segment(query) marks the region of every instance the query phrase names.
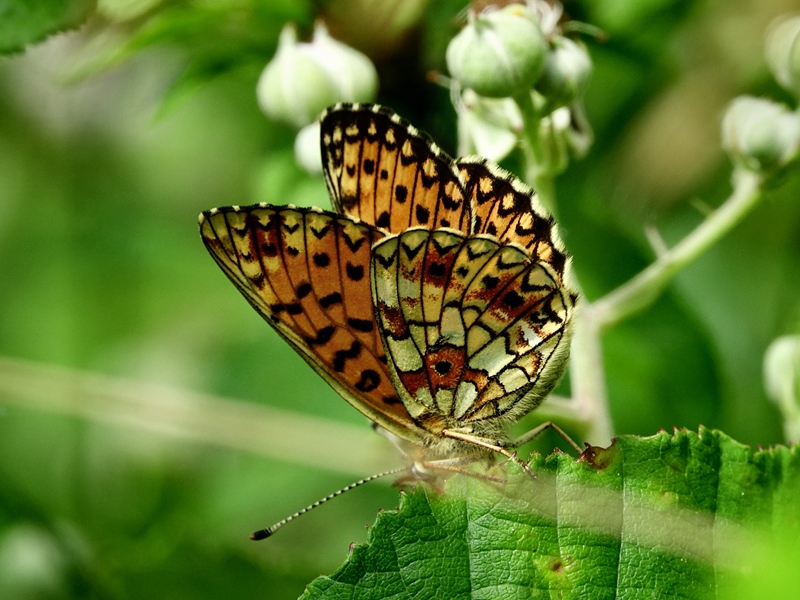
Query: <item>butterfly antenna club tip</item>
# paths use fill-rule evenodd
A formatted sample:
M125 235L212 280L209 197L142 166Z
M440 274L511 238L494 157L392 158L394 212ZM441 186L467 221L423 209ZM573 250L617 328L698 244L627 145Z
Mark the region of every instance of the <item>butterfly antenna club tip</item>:
M267 529L262 529L255 532L250 535L250 539L254 541L259 541L267 538L271 536L272 532L271 528L265 528Z
M399 473L406 470L406 466L389 470L364 478L336 491L278 522L271 526L257 531L250 535L250 539L254 541L259 541L270 537L278 530L293 520L331 500L353 489L376 479Z

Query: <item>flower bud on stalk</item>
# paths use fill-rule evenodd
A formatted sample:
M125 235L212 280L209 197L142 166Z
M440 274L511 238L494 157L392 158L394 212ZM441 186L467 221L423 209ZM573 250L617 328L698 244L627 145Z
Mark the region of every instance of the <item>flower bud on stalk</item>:
M498 163L515 149L518 142L518 132L522 130L523 122L518 106L509 98L494 99L480 96L470 89L465 89L456 105L458 112L459 138L463 146L458 149L458 155L476 154Z
M545 99L548 107L553 109L571 104L583 96L588 85L592 69L592 64L586 49L581 45L570 39L562 37L556 37L551 42L552 49L545 60L544 71L536 84L535 88Z
M257 86L257 97L261 108L268 116L300 128L314 122L325 108L338 102L366 102L374 100L377 92L377 73L371 61L363 54L332 38L324 26L317 24L311 43L298 42L294 25L287 24L281 34L276 54L263 71Z
M733 100L726 111L722 123L722 136L723 146L735 162L753 171L778 171L797 158L800 148L800 115L790 111L783 105L769 100L747 96L742 96Z
M767 34L766 48L765 53L767 62L777 81L786 89L794 94L795 98L800 99L800 15L778 18L770 27Z
M475 15L470 13L469 24L448 44L446 59L451 76L464 88L469 88L482 96L494 98L511 97L531 89L541 75L548 50L548 46L536 17L523 5L513 4L500 9Z
M800 336L796 335L779 337L772 342L765 353L764 362L764 380L766 392L770 399L778 405L784 419L784 427L787 440L795 443L800 442Z
M547 155L549 159L548 170L554 175L562 173L567 168L569 160L568 156L571 145L571 139L574 134L571 128L571 115L569 107L561 107L541 119L539 126L539 136L547 150Z
M314 174L322 174L322 160L320 144L320 130L321 128L319 120L315 120L301 129L295 137L294 148L294 152L295 158L298 164L309 173Z

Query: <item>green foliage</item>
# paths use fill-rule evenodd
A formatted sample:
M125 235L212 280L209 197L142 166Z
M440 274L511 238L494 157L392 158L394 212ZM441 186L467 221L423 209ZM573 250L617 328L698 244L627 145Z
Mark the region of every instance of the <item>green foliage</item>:
M53 34L77 27L82 24L95 5L95 0L1 0L0 5L0 55L22 51L28 45L40 41Z
M311 3L306 1L276 0L225 0L221 2L186 1L164 2L157 10L145 15L127 38L91 59L92 71L107 69L130 59L143 51L162 47L167 45L184 50L182 70L173 78L163 100L166 106L180 103L203 86L215 79L230 73L240 72L245 77L255 78L275 51L279 34L284 24L290 22L309 27L313 20Z
M800 536L800 451L780 448L755 452L720 433L701 428L699 434L683 431L646 438L623 436L610 449L592 449L578 462L563 454L534 458L535 481L516 471L507 487L462 475L449 481L444 494L422 485L403 497L399 510L381 514L364 545L355 547L346 563L335 574L315 580L301 597L307 600L347 598L551 598L718 598L738 593L741 585L764 579L749 569L755 544Z
M397 492L376 482L299 519L270 540L253 545L246 536L357 478L397 464L394 450L308 368L239 297L205 253L194 226L197 213L213 206L265 202L326 205L324 182L300 172L292 157L293 131L270 122L258 111L254 87L287 19L308 33L317 15L349 15L330 29L334 35L358 29L386 38L379 24L337 1L146 2L147 11L114 21L103 5L90 26L0 62L0 598L294 598L320 573L334 573L379 509L397 506ZM716 206L728 193L730 169L719 146L720 112L734 93L778 96L761 58L763 31L773 14L769 3L623 2L588 0L568 3L569 16L600 26L609 36L604 42L585 37L595 69L584 102L597 138L590 154L557 179L561 230L587 297L596 299L642 270L653 258L641 225L654 222L669 243L682 237L702 220L696 199ZM790 486L797 450L751 451L715 433L622 440L624 474L561 458L537 459L538 482L515 482L516 488L552 483L540 500L554 509L522 518L514 511L530 499L497 498L508 514L486 509L496 491L481 481L451 482L452 500L418 489L403 504L424 527L421 534L405 527L401 514L385 513L372 538L335 577L314 583L312 589L355 590L340 578L385 559L374 542L399 533L451 550L454 562L478 557L462 533L484 531L463 515L474 492L475 514L497 525L497 514L515 519L486 533L491 544L519 526L531 533L522 542L541 541L539 558L517 575L553 596L573 593L599 573L611 587L621 559L676 571L702 583L718 555L629 546L621 555L621 536L566 521L568 510L601 518L663 489L673 491L653 504L663 515L727 515L735 529L753 535L740 545L752 567L750 577L730 567L731 598L798 597L796 500ZM680 276L655 306L603 336L612 417L617 433L643 435L672 426L696 430L701 423L757 448L783 442L780 414L763 392L760 362L773 338L798 331L800 318L800 178L793 172L746 221ZM432 1L409 34L358 47L377 61L381 101L432 135L451 154L455 148L455 115L447 91L429 83L429 71L444 71L445 48L458 28L462 0ZM32 3L5 3L37 26L21 27L3 13L0 38L10 51L68 27L66 19L50 27ZM219 412L204 423L220 436L199 437L173 425L202 419L196 405L169 403L174 388L218 396ZM266 405L290 411L301 425L265 435L257 418L232 427L233 397L254 411ZM62 368L107 376L146 406L127 407L108 386L64 385ZM69 87L60 83L73 74L74 47L110 69ZM312 416L364 432L364 445L345 435L309 435ZM760 515L770 507L784 507L785 537L761 529ZM20 362L33 370L13 389L10 374ZM98 397L129 409L110 415L98 410ZM566 481L575 481L572 505L557 501ZM603 504L585 490L586 481L608 492ZM681 524L664 533L666 545L681 539ZM548 456L558 440L547 436L539 449ZM459 545L445 545L438 536L461 535ZM93 44L108 35L113 43L101 52ZM575 572L591 559L596 570ZM430 515L454 516L452 525ZM536 425L535 412L520 428ZM513 157L504 165L520 174Z

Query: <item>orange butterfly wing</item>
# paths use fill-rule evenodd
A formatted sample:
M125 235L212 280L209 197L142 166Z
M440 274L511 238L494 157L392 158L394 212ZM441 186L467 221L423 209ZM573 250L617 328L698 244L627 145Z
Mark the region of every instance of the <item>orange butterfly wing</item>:
M473 234L485 233L494 236L502 243L516 243L528 250L533 258L549 265L563 282L568 266L568 255L558 235L554 219L542 206L533 190L521 182L518 178L483 159L470 157L458 159L457 165L465 184L465 192L471 204L474 215Z
M371 245L385 235L377 229L328 212L312 209L259 205L244 208L228 207L204 212L200 218L200 231L206 248L225 273L249 302L336 391L371 420L407 439L417 440L416 427L393 387L373 312L369 270Z
M321 120L321 144L323 169L334 209L338 212L377 226L391 233L399 233L413 226L433 228L449 227L468 233L471 221L470 208L453 161L425 134L419 131L388 109L375 105L339 104L327 110Z

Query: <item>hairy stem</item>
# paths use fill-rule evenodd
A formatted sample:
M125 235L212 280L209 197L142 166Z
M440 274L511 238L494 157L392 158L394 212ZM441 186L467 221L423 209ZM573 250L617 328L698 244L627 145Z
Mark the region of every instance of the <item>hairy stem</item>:
M604 328L619 322L652 304L664 290L673 277L682 269L698 257L742 220L746 214L755 207L761 198L763 178L760 174L750 171L740 170L733 173L734 188L731 196L702 223L675 246L658 257L656 261L632 279L604 297L591 304L587 309L599 327Z
M546 402L539 415L548 414L548 407L552 406L554 412L559 412L559 421L568 420L579 425L585 437L583 441L596 445L610 444L613 432L606 391L602 362L601 342L598 328L591 315L578 314L575 320L574 335L571 344L571 361L570 368L572 387L572 400L568 403L561 402L557 407ZM549 155L549 147L541 137L541 115L537 110L530 93L526 92L514 98L523 117L523 148L526 162L525 171L527 182L533 186L541 202L554 216L557 207L554 183L554 157Z
M98 423L216 446L350 475L381 471L396 463L395 452L367 427L357 426L253 403L206 395L161 385L114 377L0 356L0 405L77 417ZM323 452L313 452L309 448L324 448Z
M600 328L591 311L579 309L575 322L571 349L570 376L573 408L583 419L587 426L584 441L594 445L609 445L614 434L608 402L603 364Z
M534 188L541 202L550 213L556 216L555 188L551 166L551 159L548 155L547 148L540 135L540 125L541 117L534 104L530 92L526 91L513 98L519 108L523 119L523 132L522 137L525 160L525 181Z

